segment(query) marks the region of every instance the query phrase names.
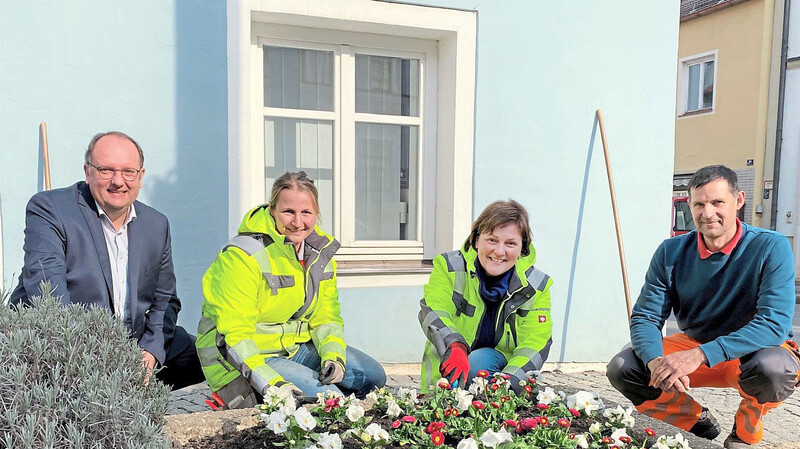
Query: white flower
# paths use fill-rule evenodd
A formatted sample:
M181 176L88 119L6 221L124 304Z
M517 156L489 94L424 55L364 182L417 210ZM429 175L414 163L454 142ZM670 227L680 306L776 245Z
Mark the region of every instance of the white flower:
M330 434L327 432L325 432L321 434L320 433L318 443L320 449L342 449L342 442L340 437L337 433Z
M655 443L653 447L657 449L669 449L669 447L666 442L666 437L662 435L663 436L659 436Z
M365 413L365 411L363 407L356 403L353 403L346 411L346 415L349 420L353 422L357 421L363 417Z
M480 438L480 440L486 447L494 449L501 444L508 442L512 440L512 436L505 428L501 428L499 432L494 432L491 428L486 430Z
M418 401L417 397L418 393L416 389L409 389L401 387L398 391L398 398L409 401L413 403L417 403Z
M371 437L375 440L379 440L388 441L390 437L388 432L384 429L380 427L380 425L376 423L371 423L364 431Z
M671 448L690 449L689 443L682 434L678 433L673 437L666 437L666 444Z
M474 398L473 394L465 390L458 388L455 393L457 403L455 407L460 413L465 412L471 405Z
M599 422L595 422L591 424L589 428L589 432L593 434L596 434L600 432L602 428L601 424Z
M481 394L484 391L488 384L487 378L475 377L472 383L468 388L469 392L476 396Z
M576 434L575 439L577 446L586 449L590 446L589 445L588 440L585 434Z
M372 391L366 395L365 400L370 402L373 403L377 403L378 401L378 397L375 391Z
M604 405L600 399L596 398L595 394L584 391L580 391L573 395L567 396L566 403L568 408L573 408L578 411L584 410L588 414L596 410L600 410L604 408Z
M281 409L270 414L269 417L268 423L266 427L271 430L276 434L280 434L286 432L287 428L288 430L289 423L286 415Z
M395 399L389 399L388 401L387 414L388 416L393 417L399 416L402 412L402 410L398 404L393 400Z
M626 436L627 437L628 435L625 428L619 428L614 430L610 436L614 441L617 445L623 446L626 444L620 440L620 437Z
M458 449L479 449L478 443L474 439L470 437L462 440L458 443L457 448Z
M294 416L297 423L299 427L306 431L311 431L317 424L316 419L311 415L309 411L302 407L294 411Z
M537 402L548 405L552 402L558 401L558 396L552 388L548 386L544 391L540 391L537 396Z

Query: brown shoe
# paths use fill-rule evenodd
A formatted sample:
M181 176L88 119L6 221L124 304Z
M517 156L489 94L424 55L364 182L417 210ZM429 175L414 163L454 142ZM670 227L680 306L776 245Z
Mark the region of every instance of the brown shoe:
M751 447L751 445L745 442L739 438L736 432L736 428L735 423L731 432L724 442L723 447L727 449L743 449Z

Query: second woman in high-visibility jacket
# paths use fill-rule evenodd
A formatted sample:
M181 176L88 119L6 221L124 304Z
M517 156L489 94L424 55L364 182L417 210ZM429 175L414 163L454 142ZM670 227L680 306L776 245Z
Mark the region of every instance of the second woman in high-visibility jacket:
M483 369L490 373L503 372L511 376L511 387L519 394L528 372L540 369L547 358L552 341L552 325L550 311L550 288L552 281L548 275L534 267L535 255L526 209L515 201L495 201L486 208L472 226L472 230L462 249L438 255L433 262L434 267L424 291L418 319L427 338L422 364L421 390L425 392L441 376L463 388Z
M334 256L340 245L333 237L321 231L316 225L319 208L316 188L304 172L285 174L275 181L269 203L255 208L246 214L236 236L222 250L203 277L204 300L197 342L198 354L212 394L211 407L241 408L254 405L271 385L309 396L328 390L361 396L385 384L385 374L380 364L366 354L345 344L343 321L340 314Z

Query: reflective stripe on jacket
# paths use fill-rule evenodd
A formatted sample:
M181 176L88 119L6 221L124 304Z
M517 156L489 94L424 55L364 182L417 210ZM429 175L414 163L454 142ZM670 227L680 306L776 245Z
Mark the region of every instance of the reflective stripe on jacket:
M333 360L345 366L345 342L336 282L336 266L333 256L340 246L337 241L317 228L305 240L306 269L297 260L294 245L276 230L266 204L252 210L245 216L236 236L222 250L203 277L204 300L197 342L198 354L211 390L215 392L242 374L261 395L271 385L279 385L286 381L264 362L267 357L292 357L303 343L312 340L322 360Z
M479 294L479 282L475 269L477 252L467 243L463 249L438 255L433 262L433 269L429 281L424 288L424 297L420 303L419 321L427 339L422 362L421 392L427 392L439 377L440 360L451 343L460 342L470 348L476 339L479 326L485 310L485 305ZM526 378L526 372L540 369L547 357L552 343L552 330L550 292L552 281L548 275L534 267L535 251L531 244L529 255L521 257L517 262L509 284L509 289L499 308L495 329L495 348L505 356L508 364L502 371L521 379Z

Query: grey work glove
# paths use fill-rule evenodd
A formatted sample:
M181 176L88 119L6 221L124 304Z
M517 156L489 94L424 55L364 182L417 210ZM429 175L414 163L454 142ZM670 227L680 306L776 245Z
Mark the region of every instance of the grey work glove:
M335 384L339 383L343 380L345 373L345 368L338 362L331 360L326 360L323 364L322 369L319 374L319 380L324 384Z

